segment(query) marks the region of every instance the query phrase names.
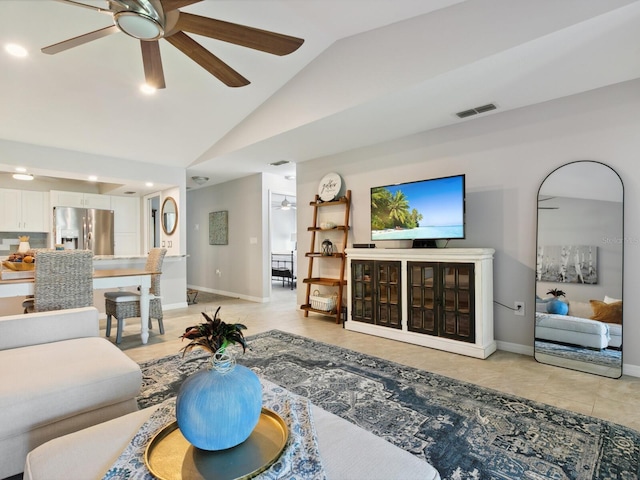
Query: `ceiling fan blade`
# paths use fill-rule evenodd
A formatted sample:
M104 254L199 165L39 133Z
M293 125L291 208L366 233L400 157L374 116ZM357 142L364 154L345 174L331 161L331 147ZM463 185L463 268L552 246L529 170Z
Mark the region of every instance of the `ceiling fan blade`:
M248 85L249 81L199 44L182 32L178 32L168 37L165 37L166 40L208 71L217 78L228 86L233 87L238 87Z
M114 25L72 38L43 48L40 50L46 54L55 54L81 45L118 32L120 31L117 26Z
M146 84L157 89L162 89L166 87L161 58L159 43L158 41L140 41L141 45Z
M162 5L165 12L172 11L170 10L175 10L197 3L201 2L203 0L161 0Z
M200 16L181 12L175 29L204 36L277 55L287 55L298 49L305 40L302 39L260 29Z
M103 13L113 14L113 12L108 9L104 9L96 6L79 2L72 0L56 0L61 3L65 3L70 5L82 7L86 8Z

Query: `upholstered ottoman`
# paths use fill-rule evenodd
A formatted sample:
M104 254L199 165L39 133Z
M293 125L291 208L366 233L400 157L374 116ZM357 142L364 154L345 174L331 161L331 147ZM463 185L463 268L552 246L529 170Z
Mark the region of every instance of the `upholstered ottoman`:
M137 410L136 397L140 391L142 375L139 366L110 342L99 336L98 311L94 307L0 317L0 431L0 479L22 472L27 453L39 445L52 439Z
M596 349L605 349L609 344L610 338L608 325L599 321L582 318L563 315L548 314L536 312L536 324L535 335L536 339L545 340L570 344Z
M343 419L313 405L312 410L317 434L318 446L327 478L338 480L354 479L383 480L404 480L409 479L438 480L440 476L435 468L428 463ZM24 480L80 480L101 479L117 459L140 427L150 416L156 408L150 407L145 409L48 442L28 454L24 470Z

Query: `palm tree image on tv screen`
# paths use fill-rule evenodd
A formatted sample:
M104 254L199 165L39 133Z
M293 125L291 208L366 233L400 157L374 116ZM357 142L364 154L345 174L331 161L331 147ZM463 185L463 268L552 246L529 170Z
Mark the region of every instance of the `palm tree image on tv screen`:
M464 210L465 192L464 175L454 176L371 188L371 233L372 241L379 240L449 239L464 238Z

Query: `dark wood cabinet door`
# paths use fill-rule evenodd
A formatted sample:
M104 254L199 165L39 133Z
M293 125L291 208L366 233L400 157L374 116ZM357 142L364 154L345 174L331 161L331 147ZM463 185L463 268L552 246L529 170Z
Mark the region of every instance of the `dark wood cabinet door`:
M401 291L401 262L395 261L380 261L375 262L376 284L375 282L376 295L376 312L375 323L378 325L401 329L401 302L400 297Z
M438 311L438 263L408 262L407 268L408 272L408 330L414 332L432 335L438 335L439 322L437 321Z
M408 262L408 294L409 298L408 321L408 331L450 338L471 343L475 342L474 284L474 265L469 263L448 263Z
M475 343L474 283L474 265L465 263L442 263L441 268L441 290L442 308L440 332L441 336L461 341Z
M351 314L352 320L367 323L374 324L374 297L373 278L374 262L370 261L354 260L351 265L351 272L352 276L351 280L352 298Z

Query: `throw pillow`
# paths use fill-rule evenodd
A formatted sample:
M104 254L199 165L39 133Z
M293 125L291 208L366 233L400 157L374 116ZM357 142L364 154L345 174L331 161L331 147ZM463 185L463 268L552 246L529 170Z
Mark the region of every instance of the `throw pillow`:
M584 318L589 319L594 315L594 311L592 307L589 303L585 302L580 302L570 301L569 304L569 315L571 316Z
M590 300L594 313L591 319L607 323L622 324L622 301L608 304L604 302L596 300Z
M613 298L605 295L604 299L604 303L605 303L609 304L617 302L621 302L623 300L619 299Z

